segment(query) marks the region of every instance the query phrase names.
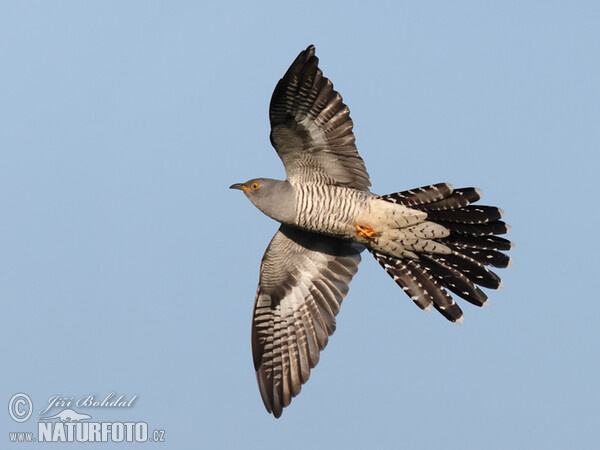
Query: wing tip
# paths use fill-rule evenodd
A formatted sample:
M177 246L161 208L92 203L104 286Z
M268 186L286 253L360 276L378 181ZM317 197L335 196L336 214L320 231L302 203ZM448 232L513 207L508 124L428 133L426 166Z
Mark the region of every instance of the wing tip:
M310 44L311 45L308 45L306 49L301 52L300 51L299 58L302 57L305 65L307 61L313 57L315 57L315 53L316 49L314 45Z

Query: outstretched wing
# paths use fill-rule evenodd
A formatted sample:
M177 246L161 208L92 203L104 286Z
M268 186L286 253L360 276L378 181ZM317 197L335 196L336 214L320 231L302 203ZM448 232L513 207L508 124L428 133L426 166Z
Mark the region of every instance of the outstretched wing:
M275 88L270 104L271 142L282 160L286 170L288 180L308 181L325 184L349 187L366 191L370 185L364 162L357 152L354 135L352 131L353 123L349 116L349 109L343 102L339 93L334 90L331 81L324 77L318 66L318 59L315 55L315 49L312 45L299 54Z
M323 350L335 329L335 317L348 290L348 285L355 274L361 258L359 253L365 248L358 244L312 233L282 225L267 248L261 264L259 285L256 297L252 327L252 346L255 370L260 391L266 409L278 418L283 410L300 391L302 386L309 378L310 370L319 362L319 352Z

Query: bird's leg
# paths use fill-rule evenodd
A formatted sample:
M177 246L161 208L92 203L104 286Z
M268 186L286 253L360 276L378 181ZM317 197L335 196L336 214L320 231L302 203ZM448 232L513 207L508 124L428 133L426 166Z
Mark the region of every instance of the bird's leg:
M374 236L374 230L370 225L364 224L355 224L355 228L358 235L361 236L368 238L373 238Z

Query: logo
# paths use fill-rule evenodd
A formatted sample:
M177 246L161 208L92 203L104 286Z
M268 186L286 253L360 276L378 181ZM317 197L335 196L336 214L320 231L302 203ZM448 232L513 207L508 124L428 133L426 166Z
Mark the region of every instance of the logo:
M68 408L53 416L40 418L40 420L51 420L57 418L62 422L79 422L80 420L91 419L91 415L77 413L76 411Z
M104 420L96 421L92 419L92 415L87 413L110 415L110 411L115 409L132 408L138 395L128 398L123 395L117 397L114 392L100 398L96 394L77 397L52 396L48 398L46 406L38 412L39 416L37 426L37 434L33 431L19 431L9 432L9 438L10 442L121 442L164 442L165 431L161 429L155 429L150 432L147 422L141 421L129 421L125 422ZM27 422L31 418L34 408L33 402L29 396L23 393L19 393L12 396L8 405L8 411L11 418L16 422L21 424ZM72 409L74 405L78 410Z

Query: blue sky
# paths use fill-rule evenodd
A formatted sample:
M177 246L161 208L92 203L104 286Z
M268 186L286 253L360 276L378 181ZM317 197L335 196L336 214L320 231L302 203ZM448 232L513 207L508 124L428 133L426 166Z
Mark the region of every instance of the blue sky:
M0 298L4 310L0 320L0 401L8 403L14 393L27 393L35 410L29 422L15 423L6 412L0 414L2 448L41 446L37 444L6 444L8 431L34 431L50 397L137 396L131 408L74 408L103 421L146 421L150 429L165 429L165 448L329 449L334 448L478 449L595 448L599 413L598 253L596 200L600 139L600 6L595 2L516 1L500 2L219 2L6 2L0 3ZM506 288L490 293L491 307L482 310L464 303L464 325L451 325L438 314L421 312L366 253L338 317L338 327L308 383L278 421L266 413L260 399L251 360L250 323L260 259L277 226L228 185L258 176L284 178L283 167L269 143L267 107L274 86L299 51L315 43L321 67L350 106L358 147L370 173L374 192L387 193L442 181L482 188L485 203L502 207L512 228L514 266L500 272Z

